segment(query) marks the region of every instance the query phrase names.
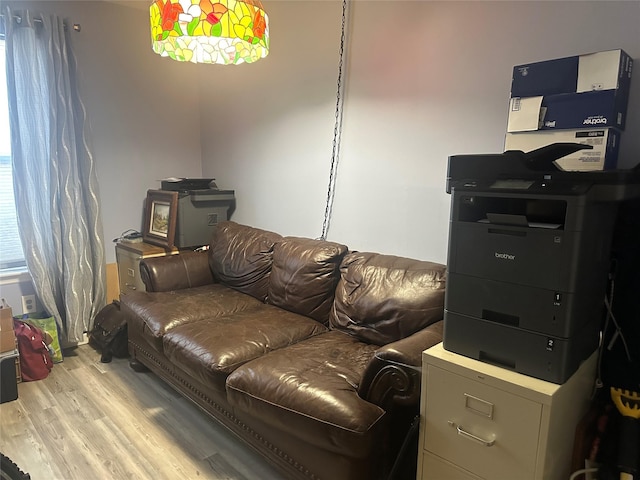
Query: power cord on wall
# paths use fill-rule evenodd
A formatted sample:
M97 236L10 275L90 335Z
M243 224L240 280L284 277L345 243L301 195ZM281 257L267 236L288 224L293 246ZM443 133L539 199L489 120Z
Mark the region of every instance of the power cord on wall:
M126 242L133 243L142 241L142 235L139 231L132 229L128 229L122 233L119 237L113 239L113 243L122 242Z
M610 286L608 294L605 295L604 302L606 309L606 317L601 334L601 340L598 352L597 371L597 377L595 383L594 396L598 390L604 386L602 378L602 364L604 349L611 351L618 339L622 342L628 361L631 362L631 357L627 342L620 326L613 312L613 304L615 289L615 273L610 273ZM605 347L604 343L607 337L607 333L612 323L615 329L611 338Z
M594 473L598 472L599 469L596 467L589 467L591 468L586 468L578 470L577 470L570 475L569 480L573 480L577 479L580 475L585 475L584 479L585 478L591 478L586 476L586 474L590 473Z
M328 232L335 192L335 185L341 140L344 98L343 97L344 84L343 79L344 75L343 70L343 65L345 53L345 41L347 20L348 0L343 0L342 11L342 17L338 71L336 101L334 131L329 179L326 204L321 236L320 239L325 240Z

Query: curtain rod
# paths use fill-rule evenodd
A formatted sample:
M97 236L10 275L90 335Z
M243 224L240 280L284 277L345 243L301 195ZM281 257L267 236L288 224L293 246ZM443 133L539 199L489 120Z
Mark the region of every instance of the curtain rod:
M77 23L73 23L73 30L77 32L81 32L81 25ZM14 15L13 18L18 24L22 23L22 17L18 15ZM34 22L38 23L42 23L42 20L38 18L34 18ZM5 18L5 14L0 14L0 18ZM63 22L64 28L68 28L66 23Z

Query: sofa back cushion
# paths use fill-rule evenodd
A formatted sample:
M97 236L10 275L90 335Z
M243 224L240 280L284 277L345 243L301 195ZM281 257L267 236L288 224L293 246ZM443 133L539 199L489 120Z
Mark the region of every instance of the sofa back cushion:
M382 345L402 339L443 318L446 271L446 266L441 264L373 253L352 252L346 255L341 266L341 277L336 290L334 302L330 317L330 328L346 331L365 342Z
M266 299L271 269L274 244L282 238L279 234L243 225L230 221L226 221L218 224L213 233L209 253L209 263L215 279L222 284L252 296L262 301Z
M336 285L339 279L339 270L341 262L348 249L345 245L321 240L292 237L286 237L275 244L273 258L273 265L270 278L267 302L289 311L310 317L328 326L330 308L333 302Z

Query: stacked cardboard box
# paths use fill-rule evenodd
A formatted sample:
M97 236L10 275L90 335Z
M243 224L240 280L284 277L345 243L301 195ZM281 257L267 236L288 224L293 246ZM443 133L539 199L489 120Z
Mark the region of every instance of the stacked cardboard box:
M12 308L0 305L0 404L17 399L18 395L17 388L17 380L19 373L16 369L16 365L19 365L15 334L13 327Z
M558 160L557 164L561 169L582 171L616 168L621 133L625 127L628 100L633 60L622 50L618 49L515 66L513 70L505 150L521 150L527 152L552 143L563 142L584 143L592 146L592 150L582 150Z
M9 307L0 306L0 353L13 352L16 348L16 340L13 325L12 309Z

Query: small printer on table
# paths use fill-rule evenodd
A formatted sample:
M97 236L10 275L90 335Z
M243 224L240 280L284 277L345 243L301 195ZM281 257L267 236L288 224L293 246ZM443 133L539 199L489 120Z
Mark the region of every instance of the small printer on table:
M220 222L229 220L235 208L235 190L219 190L213 178L172 178L161 181L161 189L167 191L178 191L178 198L175 241L175 246L181 249L201 247L210 243L214 227Z

